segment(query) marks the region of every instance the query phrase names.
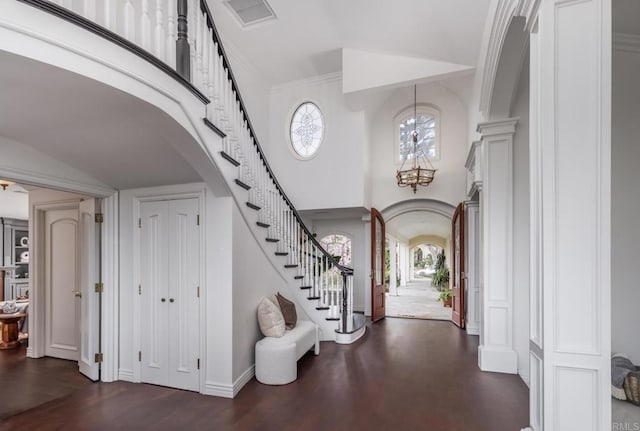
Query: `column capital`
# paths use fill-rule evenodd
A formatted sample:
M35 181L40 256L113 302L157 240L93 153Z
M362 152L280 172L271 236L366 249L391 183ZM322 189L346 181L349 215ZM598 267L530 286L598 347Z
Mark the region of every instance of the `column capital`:
M514 118L510 118L479 123L477 127L477 132L481 134L482 138L507 134L512 136L515 132L515 128L520 118L516 117Z

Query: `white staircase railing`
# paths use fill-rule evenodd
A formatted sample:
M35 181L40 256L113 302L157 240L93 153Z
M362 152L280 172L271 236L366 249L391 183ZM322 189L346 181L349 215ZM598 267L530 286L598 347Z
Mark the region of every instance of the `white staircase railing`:
M338 321L338 343L342 334L352 334L364 328L364 316L353 314L353 270L342 265L322 247L306 226L274 175L259 144L213 21L212 15L205 0L103 0L99 2L92 0L17 0L40 8L104 36L123 46L134 45L137 53L172 73L185 84L195 87L191 90L207 103L205 123L223 138L221 156L239 169L235 184L248 191L247 209L259 212L257 226L265 230L265 242L277 244L276 255L282 257L284 270L295 269L294 280L298 280L301 291L306 291L306 300L315 301L316 318Z

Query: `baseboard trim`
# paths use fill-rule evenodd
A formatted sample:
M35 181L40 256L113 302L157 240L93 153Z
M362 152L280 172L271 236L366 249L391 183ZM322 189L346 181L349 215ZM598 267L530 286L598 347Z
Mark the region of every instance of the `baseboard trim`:
M479 327L475 327L469 326L467 324L466 330L468 335L480 336L480 329Z
M255 363L242 373L239 378L234 381L233 384L225 384L216 382L208 381L205 382L204 390L200 393L207 395L220 397L233 399L240 391L255 375Z
M517 354L512 348L502 347L480 346L478 349L478 354L479 366L482 371L497 372L501 373L514 374L518 374L517 362L518 364Z
M255 365L256 364L252 365L246 370L242 374L238 379L236 379L233 385L233 397L235 397L240 391L255 375Z
M232 399L234 395L233 392L233 386L231 385L218 383L216 382L207 381L205 384L204 391L203 389L202 394Z
M520 377L527 386L528 387L530 387L530 380L529 376L521 374L519 374Z
M118 380L123 381L133 382L133 372L132 370L124 369L119 369L118 372Z

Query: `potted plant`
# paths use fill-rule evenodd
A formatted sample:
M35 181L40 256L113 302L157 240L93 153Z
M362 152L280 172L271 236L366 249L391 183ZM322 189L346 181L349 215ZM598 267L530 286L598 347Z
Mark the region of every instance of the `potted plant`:
M452 290L449 288L447 288L441 292L439 298L439 300L443 302L443 306L446 307L451 307L452 305Z

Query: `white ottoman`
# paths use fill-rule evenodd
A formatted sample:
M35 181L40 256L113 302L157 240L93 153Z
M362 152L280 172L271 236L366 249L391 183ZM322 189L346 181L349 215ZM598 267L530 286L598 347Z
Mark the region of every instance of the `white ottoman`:
M271 385L281 385L291 383L297 379L297 361L308 351L315 347L314 354L319 355L318 327L313 322L300 320L294 329L286 331L284 336L279 338L273 337L266 337L256 343L255 364L256 377L259 382Z

